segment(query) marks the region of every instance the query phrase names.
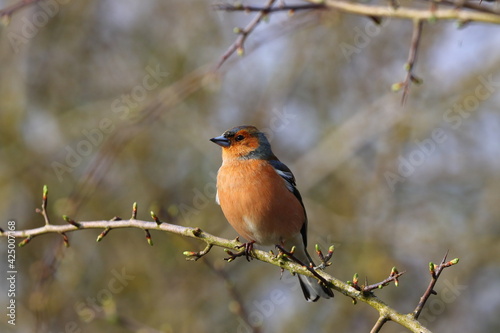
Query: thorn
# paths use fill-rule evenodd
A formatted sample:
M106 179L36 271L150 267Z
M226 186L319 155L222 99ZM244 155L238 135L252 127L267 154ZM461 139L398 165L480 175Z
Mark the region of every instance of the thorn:
M108 227L104 229L98 236L96 240L96 242L100 242L108 233L111 229L112 228Z
M152 246L153 246L153 244L150 233L148 229L144 229L146 235L146 239L149 245Z
M151 213L151 217L153 218L154 222L156 222L158 226L162 223L157 216L152 210Z
M123 219L117 216L115 216L109 221L119 221Z
M23 247L31 241L33 237L31 236L29 236L26 238L18 244L19 247Z
M0 234L3 234L4 232L4 231L1 227L0 229Z
M68 237L65 233L61 233L65 247L69 247L69 241Z
M78 228L82 227L81 226L79 223L70 218L66 215L64 215L62 216L65 221L70 224Z
M132 214L131 219L134 220L136 219L137 215L137 202L134 202L133 205Z

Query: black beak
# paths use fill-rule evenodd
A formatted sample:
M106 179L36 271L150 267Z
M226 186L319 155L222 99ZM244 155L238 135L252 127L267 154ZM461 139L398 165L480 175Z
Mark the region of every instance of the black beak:
M222 136L215 137L210 139L210 141L211 141L222 147L227 147L231 144L230 143L229 139L228 139L221 135Z

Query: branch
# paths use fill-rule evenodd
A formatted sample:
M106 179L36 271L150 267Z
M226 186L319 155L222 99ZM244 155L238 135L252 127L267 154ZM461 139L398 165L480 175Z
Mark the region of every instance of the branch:
M401 89L403 89L401 104L404 105L406 101L409 94L410 87L412 83L421 84L422 80L414 75L414 67L416 62L418 50L422 34L423 22L422 20L413 20L413 31L408 58L408 59L405 65L405 69L407 73L404 81L393 85L392 88L393 91L398 91Z
M368 5L360 3L351 2L336 0L325 0L324 2L328 8L339 10L346 13L358 15L367 16L416 20L456 20L464 22L472 21L496 24L500 24L500 13L486 8L468 6L475 10L451 9L423 9L404 7L395 8L388 5Z
M403 89L402 100L403 106L408 98L411 84L415 83L419 84L423 81L414 74L413 69L416 62L419 43L421 39L423 22L428 21L433 22L437 20L456 20L462 27L465 23L478 22L500 24L500 11L478 4L470 3L465 0L427 0L415 1L416 5L410 6L399 6L395 0L379 5L371 5L343 0L305 0L308 4L285 5L282 1L277 6L273 0L269 0L265 6L247 6L240 4L233 5L229 4L219 4L214 6L215 9L231 12L237 11L252 12L260 12L245 29L235 27L234 31L240 35L230 47L222 56L217 66L218 69L235 51L241 56L244 52L244 43L247 37L261 21L265 17L270 13L286 11L293 12L299 10L313 10L334 9L344 13L365 16L378 24L385 18L395 18L412 20L414 24L412 39L406 66L407 75L404 81L392 85L392 91L398 91ZM425 8L420 8L419 3L431 3ZM439 5L443 5L451 8L439 8Z
M423 295L420 299L419 303L415 309L412 314L415 319L419 319L418 318L421 312L427 301L432 294L438 294L434 291L434 287L439 277L444 269L453 265L457 264L460 259L456 258L450 261L446 261L447 259L448 251L444 256L440 264L436 266L433 262L429 262L429 271L431 275L431 280L426 290Z
M261 21L269 12L276 0L268 0L267 4L261 10L248 25L244 28L234 28L235 33L239 34L238 38L235 41L227 50L222 56L216 67L218 70L226 60L235 52L237 52L239 56L244 54L244 43L249 34L252 32Z
M273 7L249 6L241 4L232 4L223 3L219 4L214 4L213 9L230 12L236 11L253 12L264 12L268 13L285 11L292 12L303 10L318 9L322 9L326 8L325 3L316 3L289 5L280 5L277 7Z
M287 255L278 255L254 249L249 254L254 258L287 270L293 274L300 274L315 278L331 288L353 299L355 303L359 301L366 303L377 310L380 316L371 332L377 332L388 321L396 322L414 332L426 333L431 332L418 321L418 317L430 294L435 293L433 289L443 269L457 263L458 259L446 262L446 255L440 265L429 264L432 280L414 312L407 314L403 314L390 307L373 294L373 290L385 286L391 282L398 283L398 278L405 272L399 273L396 268L392 269L388 278L378 283L367 286L359 287L356 273L352 282L345 283L319 269L315 269L298 261L293 255L293 250L288 252L281 248L279 249ZM0 237L17 238L26 238L20 242L18 246L24 246L34 238L41 235L52 233L61 234L65 245L70 246L66 233L88 229L103 229L97 238L98 243L114 229L127 228L135 228L145 230L148 243L152 245L151 236L148 230L155 230L167 232L185 237L197 239L206 243L206 247L200 252L187 251L183 252L187 259L196 260L207 254L215 246L233 250L241 248L243 244L237 240L229 240L206 233L199 228L185 227L163 222L151 211L152 221L137 220L137 203L133 205L131 218L125 221L115 216L112 220L89 221L76 221L66 216L62 217L68 224L57 225L51 224L46 211L48 189L45 185L42 196L42 210L38 209L45 219L45 225L41 227L32 229L15 231L5 231L0 228ZM316 251L322 262L322 267L328 266L334 247L330 247L327 255L323 255L320 249L316 246Z
M26 237L20 244L21 247L27 244L26 239L31 240L38 236L51 233L64 234L79 230L96 229L104 229L107 233L98 240L102 240L112 229L133 228L163 231L178 235L203 241L210 247L214 246L236 250L243 244L238 241L221 238L205 232L198 228L186 227L163 222L161 223L132 219L111 221L106 220L94 221L77 221L79 227L71 224L61 225L45 225L41 227L27 230L13 231L2 231L0 236L21 238ZM294 274L301 274L312 277L317 274L326 282L328 286L349 297L368 304L381 313L385 313L385 317L409 329L414 332L431 332L419 323L415 318L398 312L391 308L377 297L371 293L365 293L356 289L328 274L322 271L315 271L316 274L312 273L307 266L303 266L294 262L281 259L270 253L254 249L250 254L256 259L285 269ZM184 253L188 258L199 257L207 253L206 248L204 253L186 251Z

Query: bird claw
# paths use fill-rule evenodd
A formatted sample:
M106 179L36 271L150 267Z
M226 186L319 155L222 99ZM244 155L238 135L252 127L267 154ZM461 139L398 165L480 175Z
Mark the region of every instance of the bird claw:
M253 249L253 245L256 241L252 241L250 242L244 243L241 245L235 247L238 248L245 248L241 251L236 253L234 253L231 251L226 251L227 254L228 252L229 257L223 259L225 260L229 262L230 262L241 256L245 256L248 262L249 260L249 263L251 259L253 259L251 252Z

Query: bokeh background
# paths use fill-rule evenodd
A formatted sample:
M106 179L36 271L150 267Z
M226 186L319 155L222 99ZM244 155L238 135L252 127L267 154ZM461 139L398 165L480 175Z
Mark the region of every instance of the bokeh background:
M362 281L376 282L387 277L393 265L406 272L398 287L390 286L376 293L399 312L412 312L429 281L428 262L439 262L448 249L450 258L460 257L460 264L445 271L420 319L435 332L497 332L500 328L500 241L500 36L498 26L472 23L459 30L454 22L425 23L416 71L425 84L412 87L406 107L400 107L401 94L391 92L391 84L402 80L412 31L412 22L393 19L378 27L367 18L330 11L274 15L247 39L245 57L233 57L217 72L210 71L235 38L233 27L246 25L253 15L215 12L208 1L170 1L92 0L88 1L54 1L20 10L0 30L0 204L1 228L13 219L18 230L42 226L43 218L34 211L40 204L43 184L49 185L49 213L53 224L63 223L62 213L82 221L129 217L133 201L139 204L138 218L147 220L152 209L165 221L201 229L226 238L236 237L214 200L215 175L221 162L220 148L207 140L236 125L253 124L267 132L277 155L293 170L310 218L309 244L335 245L333 264L327 272L345 281L358 272ZM166 233L152 232L153 248L147 244L142 230L113 230L100 244L95 242L99 230L69 233L71 247L65 249L58 235L37 236L27 247L17 249L17 326L8 325L4 313L0 325L1 332L252 332L240 313L261 332L368 332L377 319L377 311L337 294L334 300L306 304L294 278L285 273L281 281L278 268L255 261L226 263L222 249L217 248L199 262L186 261L182 251L203 249L202 243ZM0 267L7 272L6 239L0 240ZM8 300L4 273L0 289L2 314ZM405 332L403 328L388 322L383 332ZM2 9L14 1L0 1Z

